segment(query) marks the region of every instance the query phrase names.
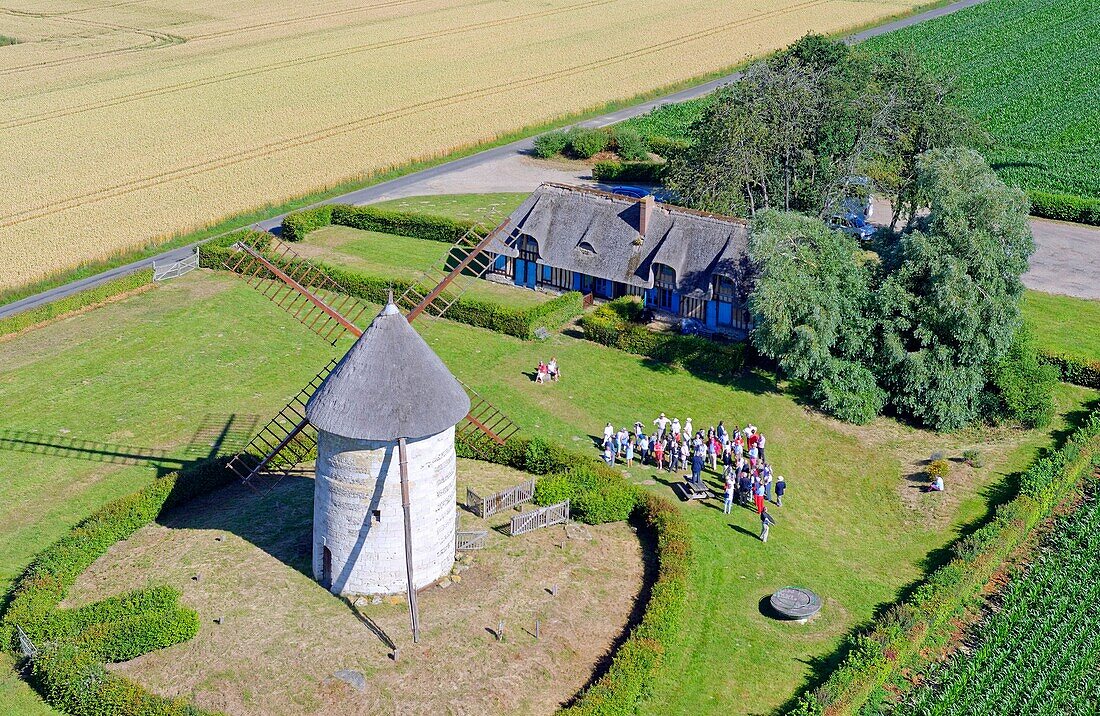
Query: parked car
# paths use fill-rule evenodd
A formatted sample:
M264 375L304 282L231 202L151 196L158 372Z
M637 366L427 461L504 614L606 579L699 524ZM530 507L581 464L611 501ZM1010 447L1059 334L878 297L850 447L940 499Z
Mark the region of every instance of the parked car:
M827 223L830 228L852 235L859 241L865 241L871 238L875 232L875 227L868 222L865 217L857 213L851 212L841 214L835 214L828 219Z

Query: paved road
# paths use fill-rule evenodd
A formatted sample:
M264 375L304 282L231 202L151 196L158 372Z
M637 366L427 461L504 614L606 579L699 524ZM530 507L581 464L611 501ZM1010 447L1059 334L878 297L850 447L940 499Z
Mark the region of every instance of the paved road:
M522 191L534 188L543 179L569 179L569 173L546 167L533 170L520 164L533 146L533 138L527 138L380 183L322 202L362 204L419 193L459 193L458 187L463 191ZM1095 273L1100 273L1100 230L1051 222L1035 222L1036 237L1045 251L1054 252L1042 266L1034 265L1024 281L1036 281L1035 288L1083 296L1100 284L1100 276L1080 274L1091 265ZM193 250L194 244L109 270L97 275L72 282L0 307L0 318L45 304L124 275L152 266L153 262L166 263L182 258ZM647 112L661 105L697 98L739 79L742 73L738 72L672 94L582 122L582 126L597 127L609 125ZM954 3L869 29L846 38L847 42L854 43L978 4L984 0L960 0ZM281 214L256 224L257 229L271 230L281 223ZM1062 281L1061 276L1073 276ZM1070 273L1058 275L1065 269Z

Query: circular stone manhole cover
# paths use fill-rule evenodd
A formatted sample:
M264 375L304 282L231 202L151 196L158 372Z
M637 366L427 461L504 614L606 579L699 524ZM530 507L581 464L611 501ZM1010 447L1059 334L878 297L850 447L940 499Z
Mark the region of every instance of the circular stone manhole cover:
M797 587L785 587L776 591L770 598L770 606L781 616L787 619L803 621L816 614L820 610L822 605L820 597L810 590Z

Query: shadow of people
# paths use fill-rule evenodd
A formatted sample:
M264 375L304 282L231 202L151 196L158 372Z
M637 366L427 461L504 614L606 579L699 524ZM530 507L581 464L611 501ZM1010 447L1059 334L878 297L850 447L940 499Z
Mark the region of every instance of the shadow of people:
M739 525L735 524L731 524L730 527L735 531L752 538L755 540L759 540L760 539L758 534L747 529Z

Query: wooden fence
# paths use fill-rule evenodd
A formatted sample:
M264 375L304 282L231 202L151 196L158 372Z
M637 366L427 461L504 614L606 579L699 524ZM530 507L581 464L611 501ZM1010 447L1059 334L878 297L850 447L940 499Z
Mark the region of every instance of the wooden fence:
M467 488L466 506L478 516L484 518L505 510L533 500L535 483L533 479L497 493L484 497L479 495L471 489Z
M476 530L474 531L460 531L456 532L456 551L468 551L482 549L486 546L488 535L488 530Z
M544 507L512 517L509 535L515 536L553 525L565 523L569 520L569 500L559 503Z

